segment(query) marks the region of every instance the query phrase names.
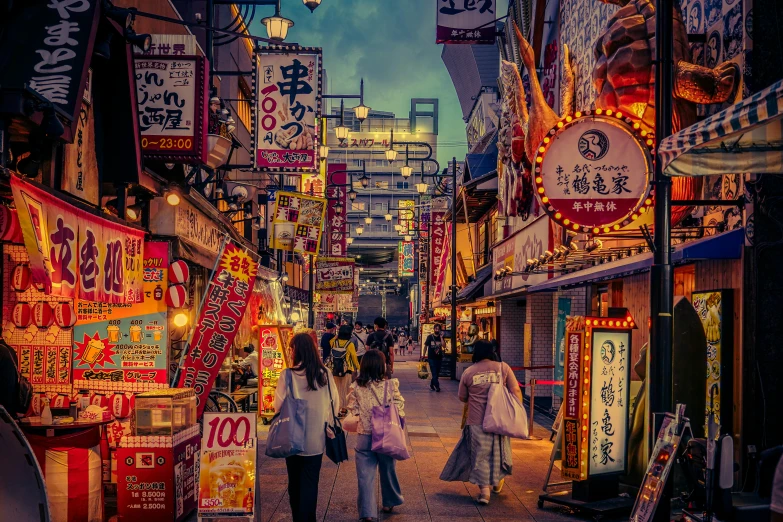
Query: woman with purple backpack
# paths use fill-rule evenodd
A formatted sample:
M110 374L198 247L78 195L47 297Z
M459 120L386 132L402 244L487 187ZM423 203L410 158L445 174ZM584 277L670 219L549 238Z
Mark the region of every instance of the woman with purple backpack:
M386 360L384 354L377 350L368 350L362 359L358 376L348 396L348 411L359 420L356 427L357 437L355 452L358 486L358 505L361 522L371 522L377 520L377 504L375 478L379 471L381 486L382 505L384 513L390 513L394 507L403 504L404 500L396 472L396 462L391 456L372 451L373 436L372 423L372 411L374 406L384 406L392 402L396 407L400 417L404 417L404 399L400 393L398 378L386 379Z

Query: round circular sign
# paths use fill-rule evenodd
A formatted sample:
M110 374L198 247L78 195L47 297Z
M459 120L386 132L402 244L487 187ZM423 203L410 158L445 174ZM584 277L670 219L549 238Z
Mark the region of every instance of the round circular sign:
M544 208L553 219L568 230L589 233L608 233L632 222L651 208L650 185L652 162L649 150L653 143L652 136L641 130L639 124L619 113L600 110L580 112L559 122L546 136L538 149L534 164L536 192Z

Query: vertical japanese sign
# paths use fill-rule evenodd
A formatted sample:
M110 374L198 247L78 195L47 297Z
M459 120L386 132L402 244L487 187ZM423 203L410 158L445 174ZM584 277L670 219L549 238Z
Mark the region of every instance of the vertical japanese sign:
M566 357L566 353L569 353L566 347L566 319L571 313L571 299L560 297L558 300L558 309L556 321L554 365L554 380L565 380L566 372L566 359L570 365L571 359ZM559 396L565 399L563 385L555 385L553 389L554 394Z
M589 374L585 370L585 321L583 316L567 316L565 327L566 365L564 404L562 409L563 415L562 463L561 474L564 479L571 480L585 480L587 469L585 460L580 457L588 442L587 435L588 421L581 416L587 413L582 400L585 390L583 383L584 378L589 378Z
M439 299L443 294L445 284L445 280L448 263L450 256L450 242L449 238L451 233L451 225L450 223L444 226L446 227L441 253L438 264L438 269L435 275L434 283L435 285L435 300ZM433 242L436 238L434 231L433 230ZM433 260L436 255L433 251Z
M705 332L706 340L706 358L707 374L706 385L705 434L707 431L710 413L714 413L714 418L716 423L724 426L731 425L732 402L730 397L723 396L723 392L731 389L732 376L730 370L731 359L730 352L725 347L726 343L730 341L730 337L725 331L725 325L723 318L726 309L731 310L731 292L726 290L719 290L706 292L694 292L692 296L693 306L698 314Z
M631 335L630 330L614 330L592 329L590 339L591 347L590 414L590 425L589 476L611 473L621 473L626 469L627 449L629 377L630 373Z
M322 57L320 48L285 47L281 49L272 46L258 49L256 53L256 115L255 126L256 166L264 169L290 171L297 170L313 170L317 169L318 131L316 118L320 111L322 80Z
M398 210L398 222L401 227L400 233L404 235L408 234L411 230L415 229L414 216L415 200L400 200L398 204L401 210Z
M145 155L151 159L204 162L206 151L207 88L206 61L203 57L191 56L143 56L137 56L135 63L135 76L137 95L137 109L141 134L141 144Z
M205 413L201 443L198 510L199 516L240 516L253 518L256 502L254 498L256 487L256 431L257 419L253 413L214 413Z
M64 146L64 166L61 178L60 186L62 190L94 205L99 205L99 179L95 130L94 112L90 104L85 101L80 110L74 143ZM89 83L84 98L91 99Z
M321 294L352 294L354 290L355 261L351 258L343 258L319 257L315 264L315 291Z
M72 359L75 387L95 390L140 392L165 386L167 382L168 338L167 306L164 299L165 290L168 286L168 269L169 265L168 242L146 242L144 250L143 286L144 302L127 305L100 303L80 299L76 300L77 323L73 329L73 342Z
M437 12L436 43L457 44L494 44L495 37L496 0L436 0Z
M189 345L190 349L185 358L177 387L195 388L198 405L198 416L202 414L206 405L206 399L223 361L229 352L240 323L245 312L258 269L257 263L248 252L229 240L223 247L216 269L212 275Z
M346 164L329 164L326 177L329 184L326 190L326 196L329 202L327 209L328 237L329 250L328 251L330 255L339 257L347 255L347 221L346 217L348 206L347 189L349 188L341 185L347 185L347 173L338 171L344 171L348 168ZM339 214L334 210L337 204L341 205L343 210Z
M276 197L276 202L273 220L273 248L308 254L317 254L320 244L327 203L325 199L312 197L290 192L277 192Z
M400 241L398 245L398 273L399 277L412 277L414 274L414 243L411 241Z
M290 335L283 335L283 328L289 333L289 328L263 325L258 327L258 333L259 359L261 375L260 382L261 401L258 412L259 416L271 416L275 414L273 405L275 393L281 372L292 364L293 354L285 353L291 349L287 341Z
M66 203L32 184L12 176L11 185L18 214L30 260L30 266L33 280L44 287L47 294L65 297L74 297L102 303L133 303L142 301L142 269L144 232L103 219Z
M445 211L433 211L430 228L431 237L430 256L431 254L430 271L430 283L434 285L437 280L439 272L441 268L441 260L445 246L446 232L446 224L444 221L445 215Z

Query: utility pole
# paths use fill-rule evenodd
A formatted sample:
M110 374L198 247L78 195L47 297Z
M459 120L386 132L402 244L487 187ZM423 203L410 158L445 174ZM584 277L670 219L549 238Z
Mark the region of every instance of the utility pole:
M673 269L671 261L671 179L664 175L660 159L656 157L653 183L655 192L654 221L654 254L651 272L651 324L649 357L650 361L650 374L647 381L650 385L650 432L648 436L651 451L665 412L673 412L672 371L673 302ZM656 148L672 133L673 51L673 0L656 0L656 47L657 61L655 75L655 103L656 113L655 134ZM671 477L665 487L654 517L655 521L669 521L672 486Z

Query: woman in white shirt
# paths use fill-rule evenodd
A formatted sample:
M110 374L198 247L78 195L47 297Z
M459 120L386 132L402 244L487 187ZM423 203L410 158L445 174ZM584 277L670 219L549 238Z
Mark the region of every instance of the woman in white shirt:
M334 417L340 408L338 392L331 374L322 363L316 343L308 333L297 333L291 340L291 345L294 356L294 367L282 371L278 383L286 383L287 373L291 374L294 394L296 398L305 400L307 404L305 418L305 439L304 450L301 454L285 458L288 475L288 492L294 522L315 522L318 496L318 487L323 454L325 450L325 434L324 427L326 422L332 423ZM277 386L274 404L275 411L279 411L287 394L286 386Z

